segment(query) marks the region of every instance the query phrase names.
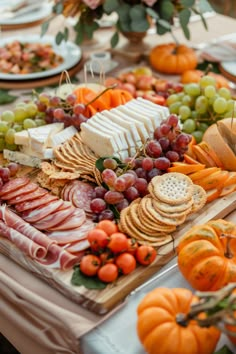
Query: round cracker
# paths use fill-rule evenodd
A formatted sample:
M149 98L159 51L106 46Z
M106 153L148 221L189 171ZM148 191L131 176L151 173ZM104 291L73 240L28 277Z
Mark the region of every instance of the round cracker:
M193 204L191 210L192 213L199 211L205 205L207 200L207 196L206 192L201 186L194 184L193 189Z
M169 212L165 212L160 209L159 206L158 202L154 199L152 199L152 203L154 210L155 210L160 214L165 217L176 218L180 218L187 215L191 212L192 207L191 207L186 210L179 212L173 212L175 211Z

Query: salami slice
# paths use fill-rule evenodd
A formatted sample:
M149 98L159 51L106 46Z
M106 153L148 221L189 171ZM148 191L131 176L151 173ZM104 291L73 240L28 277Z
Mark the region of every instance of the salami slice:
M2 197L2 199L7 201L18 196L22 196L22 195L30 193L35 191L38 187L38 185L34 183L29 183L25 185L16 190L13 191L5 194Z
M33 224L34 227L40 230L47 230L51 228L56 226L56 225L61 223L64 220L74 213L75 208L74 206L70 206L72 207L62 210L58 210L54 212L49 214L43 218Z
M77 207L82 209L86 212L91 213L90 205L93 195L94 188L89 184L84 182L78 181L78 184L73 189L73 194L71 195L72 201L73 204Z
M52 213L59 209L62 204L63 204L63 200L59 199L60 200L56 200L50 203L45 206L41 206L40 208L32 209L26 211L21 214L21 216L25 221L29 223L33 223L38 221L42 219Z
M64 248L68 251L66 252L75 253L82 251L83 251L90 247L90 244L88 240L87 239L83 239L85 240L82 240L75 242L71 244L68 247Z
M17 212L23 212L28 210L37 208L41 206L44 206L48 204L53 201L58 200L58 197L56 196L51 195L48 193L46 194L40 198L39 198L32 200L22 202L15 205L15 208Z
M48 194L48 190L44 189L45 188L38 187L35 191L22 195L17 196L7 201L7 202L9 205L13 205L24 202L32 200L34 200L43 196L47 194Z
M83 209L75 208L74 212L69 217L65 219L61 222L55 226L46 229L50 231L59 230L72 230L72 229L80 227L85 221L86 217L86 215Z
M1 197L5 195L10 192L14 191L20 188L29 183L30 183L30 179L27 177L19 177L10 180L3 185L0 189L0 197Z
M1 220L0 221L0 232L1 236L5 237L9 240L20 250L24 253L29 256L33 259L40 259L45 257L47 253L47 249L39 245L16 230L12 228L7 225Z
M61 194L61 198L65 200L65 201L69 201L69 193L71 188L79 181L75 180L72 180L74 181L69 182L64 186L62 191Z

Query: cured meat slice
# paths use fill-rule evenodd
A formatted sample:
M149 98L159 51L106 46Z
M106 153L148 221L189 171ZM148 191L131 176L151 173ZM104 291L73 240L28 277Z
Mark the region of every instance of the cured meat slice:
M83 239L85 240L82 240L75 242L71 244L68 247L64 248L68 251L66 252L75 253L82 251L83 251L90 247L90 244L88 240L87 239Z
M65 200L65 201L69 201L69 192L72 187L76 184L77 184L78 180L74 180L72 181L67 183L63 188L61 194L61 198Z
M59 199L52 202L39 208L33 209L28 210L22 213L21 216L25 221L29 223L33 223L38 221L42 219L52 213L59 209L63 203L63 200Z
M27 237L32 240L39 245L44 246L46 250L47 249L49 248L51 244L55 243L55 241L49 238L49 237L26 222L19 216L13 212L6 206L5 207L4 205L0 207L0 218L4 221L6 225L14 229Z
M17 196L7 201L8 204L10 205L14 205L19 203L28 201L33 200L34 200L43 196L49 193L48 190L45 189L40 187L37 187L37 188L35 191L22 195Z
M5 195L10 192L14 191L20 188L29 183L30 183L30 179L27 177L17 177L19 178L12 179L5 183L0 189L0 197L4 196Z
M22 195L30 193L35 191L38 187L38 185L34 183L29 183L21 187L20 188L5 194L2 197L3 200L9 200L18 196L22 196Z
M0 234L5 237L9 240L19 249L24 253L34 259L41 259L45 257L47 253L47 251L44 247L37 244L32 240L27 237L16 230L12 228L7 225L1 220L0 221Z
M39 198L32 200L22 202L15 205L15 208L17 212L23 212L30 209L34 209L48 204L49 203L53 201L58 200L58 197L56 196L51 195L48 193L46 194L40 198Z
M53 227L54 227L62 222L74 213L75 208L74 206L70 206L72 207L62 210L58 210L46 216L33 224L34 227L40 230L47 230Z
M44 259L36 260L39 262L44 265L49 266L52 268L59 268L63 270L67 270L71 269L75 265L79 263L80 259L81 258L77 256L79 255L74 255L68 252L63 248L56 244L52 244L54 245L51 245L49 251L48 249L47 257Z
M73 189L73 193L71 196L72 202L76 207L81 208L85 210L85 212L91 213L90 205L93 195L94 188L90 184L80 181L78 181L78 184Z
M95 225L91 220L87 219L80 227L72 230L60 230L49 232L48 231L47 235L50 239L55 241L59 244L61 245L69 243L78 241L86 238L89 231L93 229Z
M75 208L74 212L69 217L65 219L54 227L47 228L47 230L53 231L56 230L69 230L80 227L85 221L86 217L86 215L83 209Z

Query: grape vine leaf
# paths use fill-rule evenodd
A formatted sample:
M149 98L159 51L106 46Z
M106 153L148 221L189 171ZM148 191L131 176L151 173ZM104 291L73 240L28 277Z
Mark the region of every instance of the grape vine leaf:
M233 352L227 347L229 346L224 345L224 346L215 352L214 354L233 354Z
M14 102L18 97L14 95L9 94L9 90L1 89L0 90L0 105L2 105Z
M75 268L74 266L74 271L72 275L71 282L73 285L78 286L83 286L88 289L105 289L107 285L107 284L103 282L99 279L96 277L89 277L83 274L82 273L77 265Z

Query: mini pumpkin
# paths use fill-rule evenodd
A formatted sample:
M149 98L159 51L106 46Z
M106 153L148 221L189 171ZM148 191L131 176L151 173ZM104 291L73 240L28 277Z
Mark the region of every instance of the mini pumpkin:
M178 252L178 263L179 269L184 277L194 289L205 291L213 291L219 289L232 282L236 282L236 227L234 223L220 219L216 220L212 220L205 224L192 227L189 231L186 232L180 240L177 252Z
M169 74L181 74L187 70L195 69L197 65L197 56L193 49L185 45L178 45L173 43L158 45L151 49L149 56L149 60L152 67L156 70L162 73Z
M189 289L179 288L156 288L147 294L141 301L138 306L137 311L138 318L137 323L137 333L140 341L148 354L176 354L177 352L183 354L212 354L216 346L220 336L220 331L216 328L212 326L204 328L199 326L196 320L191 319L187 324L182 322L180 318L189 313L192 304L196 304L198 299Z

